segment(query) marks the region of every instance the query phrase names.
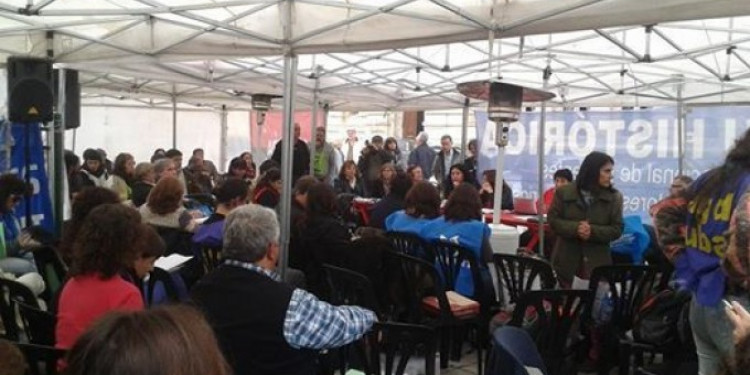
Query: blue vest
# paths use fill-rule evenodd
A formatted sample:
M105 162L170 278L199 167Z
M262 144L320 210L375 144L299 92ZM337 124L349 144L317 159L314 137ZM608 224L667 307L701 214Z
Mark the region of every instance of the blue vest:
M714 193L707 210L696 212L695 202L691 202L688 207L688 220L686 244L686 249L683 255L677 258L675 262L675 270L676 278L682 286L692 291L695 295L698 303L705 306L714 306L718 305L725 292L726 277L721 265L728 243L728 237L724 234L729 228L731 216L742 195L750 186L750 172L744 172L736 181L733 187L721 187ZM692 186L699 187L705 182L706 173L695 181Z
M385 221L385 227L386 231L390 231L403 232L422 236L421 235L422 228L432 221L428 219L415 218L406 214L404 210L400 210L389 215Z
M476 220L462 222L448 221L442 216L431 221L423 227L420 236L429 242L445 241L457 244L473 252L478 263L482 264L482 246L485 240L490 237L491 231L487 224ZM470 269L468 264L464 264L459 272L456 280L455 291L467 297L473 297L474 293L474 287Z

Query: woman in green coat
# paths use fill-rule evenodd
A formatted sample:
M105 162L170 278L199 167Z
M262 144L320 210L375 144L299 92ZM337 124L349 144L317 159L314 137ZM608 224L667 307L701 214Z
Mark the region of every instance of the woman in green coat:
M552 264L563 287L570 287L575 275L582 275L587 278L593 269L599 266L611 264L610 242L619 238L623 229L623 199L621 193L612 187L612 181L614 161L608 154L595 151L585 157L574 184L569 184L556 190L552 205L548 212L548 220L557 238L552 256Z

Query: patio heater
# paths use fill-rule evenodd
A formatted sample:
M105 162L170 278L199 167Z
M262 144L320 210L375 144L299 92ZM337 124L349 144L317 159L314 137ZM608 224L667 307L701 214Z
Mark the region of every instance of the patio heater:
M263 94L253 94L251 97L251 103L252 109L256 111L256 125L261 126L264 124L266 115L270 108L271 108L272 103L273 98L278 98L282 97L277 95Z
M496 124L495 141L498 147L498 152L496 164L496 175L493 211L493 224L500 224L502 199L505 147L508 143L509 124L518 121L522 103L547 101L556 95L543 91L493 80L475 81L458 84L457 88L460 93L469 98L488 101L488 119Z

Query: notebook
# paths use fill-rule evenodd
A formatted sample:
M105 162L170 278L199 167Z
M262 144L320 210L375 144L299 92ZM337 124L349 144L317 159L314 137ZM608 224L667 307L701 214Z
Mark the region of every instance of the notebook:
M156 260L154 266L169 271L182 265L186 262L193 258L192 256L184 256L176 253L165 257L161 257Z

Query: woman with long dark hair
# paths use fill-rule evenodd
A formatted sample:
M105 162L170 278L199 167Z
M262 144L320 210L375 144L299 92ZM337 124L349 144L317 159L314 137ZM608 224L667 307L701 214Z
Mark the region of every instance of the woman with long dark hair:
M392 181L396 175L396 171L395 167L393 163L388 162L383 164L380 168L380 173L379 171L378 177L373 183L373 187L371 196L374 198L383 198L389 194L391 186Z
M322 263L340 264L348 253L352 235L338 215L336 200L336 195L331 186L323 182L319 182L310 187L307 192L307 205L304 218L300 220L297 228L300 240L296 249L290 249L290 256L301 260L302 270L306 275L309 286L315 291L321 291L323 287L322 270Z
M612 263L609 243L621 236L623 228L623 195L612 186L614 159L605 153L594 151L584 159L574 184L569 184L556 190L552 206L548 212L548 218L553 231L557 237L552 256L552 262L562 286L566 287L570 286L576 273L580 271L587 277L594 268Z
M362 180L359 176L358 170L355 162L351 160L347 160L343 164L340 170L338 177L334 182L334 189L337 194L352 194L356 196L364 196L364 186Z
M134 181L136 163L132 155L128 153L121 153L116 156L112 173L112 184L111 189L116 193L123 202L131 199L132 190L131 188Z
M458 163L450 167L450 171L443 184L444 188L444 193L443 197L447 200L451 193L455 188L463 183L468 183L476 189L478 188L475 178L466 168L464 164Z
M744 280L733 277L727 278L721 264L730 248L746 241L747 232L739 222L733 230L729 232L732 214L737 209L736 215L747 208L738 208L741 196L750 189L750 129L739 139L728 153L723 164L704 173L691 183L687 193L687 232L684 252L675 255L674 261L676 278L683 286L694 293L690 309L690 321L697 350L700 374L719 374L727 360L734 356L734 344L731 333L732 327L728 319L722 299L741 304L746 308L750 307L747 291L741 288ZM733 234L728 239L727 234Z
M385 142L384 150L390 155L393 162L395 166L403 171L406 166L406 159L401 151L398 146L398 141L393 137L388 137Z

